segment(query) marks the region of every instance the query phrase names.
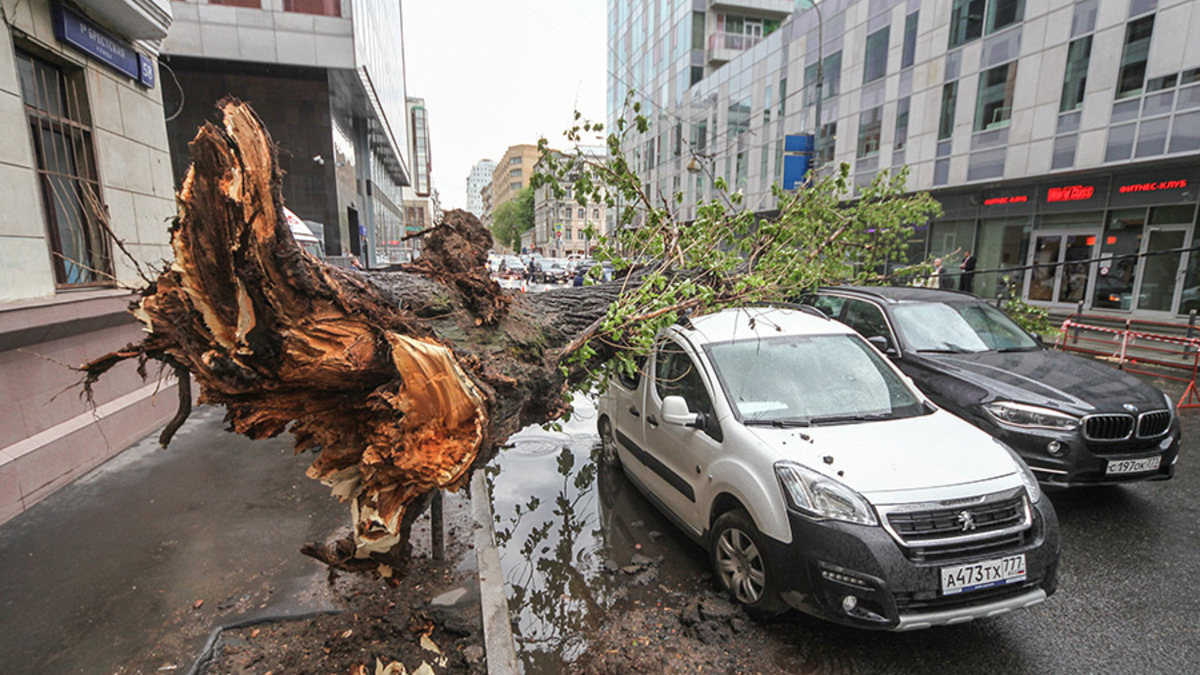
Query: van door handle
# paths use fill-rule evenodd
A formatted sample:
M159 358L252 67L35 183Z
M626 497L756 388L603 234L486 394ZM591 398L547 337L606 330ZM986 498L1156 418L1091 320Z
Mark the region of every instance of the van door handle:
M631 405L628 409L628 411L632 416L636 417L640 417L640 413L637 409L637 408Z
M646 421L649 425L653 427L657 427L658 423L656 419L652 414L646 417Z

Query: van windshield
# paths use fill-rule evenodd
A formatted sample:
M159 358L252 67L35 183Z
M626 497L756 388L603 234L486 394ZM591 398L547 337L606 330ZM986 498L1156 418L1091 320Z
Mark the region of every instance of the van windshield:
M791 336L709 344L706 349L728 399L743 423L804 426L911 417L927 411L920 398L864 340L855 335L823 335L819 336Z

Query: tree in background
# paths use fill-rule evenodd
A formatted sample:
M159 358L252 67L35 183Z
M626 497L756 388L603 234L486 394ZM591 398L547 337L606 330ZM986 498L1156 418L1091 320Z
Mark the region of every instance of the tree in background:
M527 186L519 191L514 198L503 203L496 208L493 214L492 234L503 245L519 252L521 246L520 240L521 234L533 228L534 222L534 192L532 187Z

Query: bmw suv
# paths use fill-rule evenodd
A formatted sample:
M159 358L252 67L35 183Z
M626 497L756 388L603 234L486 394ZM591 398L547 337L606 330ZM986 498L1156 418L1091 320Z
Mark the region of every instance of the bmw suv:
M971 294L918 288L824 288L803 301L857 330L887 353L898 367L938 404L1003 441L1021 455L1043 483L1062 487L1171 479L1178 456L1182 431L1172 401L1165 394L1135 377L1089 359L1044 348L1039 339L1025 332L1003 313Z
M845 625L871 629L908 630L963 622L1038 605L1056 590L1059 538L1055 512L1022 460L1002 443L932 403L860 334L818 313L778 308L746 308L721 311L669 327L638 372L611 381L599 401L598 427L605 461L620 465L634 484L686 533L707 548L716 578L731 597L756 616L765 617L793 608Z

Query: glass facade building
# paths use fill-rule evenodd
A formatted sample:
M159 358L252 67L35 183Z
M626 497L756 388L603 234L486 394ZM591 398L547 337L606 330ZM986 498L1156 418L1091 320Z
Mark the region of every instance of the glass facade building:
M1179 0L1051 0L1036 4L1015 0L959 0L933 5L912 0L824 0L814 9L807 0L779 3L760 0L609 0L608 122L631 115L625 101L637 101L650 123L645 133L631 135L624 149L652 193L684 193L679 216L688 220L718 175L743 192L745 207L769 215L776 206L770 186L781 182L784 136L815 133L818 170L849 163L856 186L870 182L880 171L910 167L909 188L930 191L945 207L944 217L917 229L911 255L950 257L950 270L968 249L979 259L974 291L988 297L998 292L1006 276L1012 288L1033 303L1064 311L1078 306L1168 318L1200 307L1200 262L1191 251L1200 192L1194 167L1200 148L1200 45L1186 36L1200 28L1199 3ZM702 164L700 175L686 171L692 159Z

